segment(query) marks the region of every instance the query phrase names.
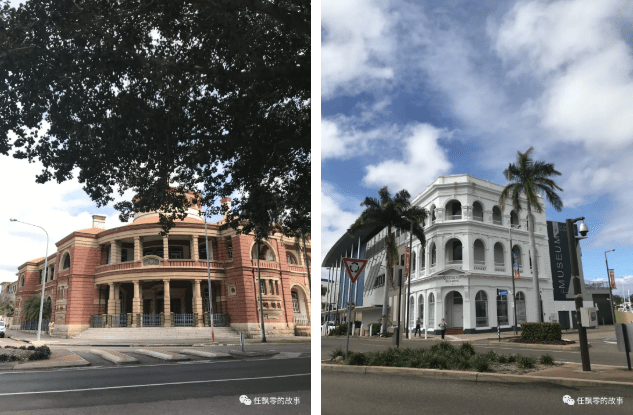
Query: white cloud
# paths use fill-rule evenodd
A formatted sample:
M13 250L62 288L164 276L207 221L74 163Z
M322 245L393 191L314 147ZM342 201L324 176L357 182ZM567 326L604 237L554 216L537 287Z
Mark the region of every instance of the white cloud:
M395 19L389 12L389 2L380 0L350 0L346 1L323 1L321 13L323 36L321 55L322 99L327 100L336 95L354 94L379 88L394 78L394 70L391 63L395 46L393 34Z
M403 148L402 160L387 160L374 165L366 166L367 173L363 180L365 185L388 186L395 190L406 189L411 193L418 191L431 182L438 176L449 172L452 166L448 160L444 150L437 141L442 137L450 136L445 130L436 128L429 124L413 124L404 129L401 139ZM395 146L401 145L398 139L392 139Z
M399 134L397 126L391 125L382 125L375 128L363 128L362 123L357 119L341 116L328 119L322 119L321 124L321 155L323 159L335 158L338 159L345 159L352 158L375 152L377 146L382 142L394 140L394 136Z
M0 190L6 197L0 207L0 250L3 254L0 258L0 281L15 281L18 266L29 260L44 256L46 251L46 234L38 228L9 220L11 218L43 227L49 234L48 254L53 254L56 248L54 244L73 231L92 227L92 214L106 214L106 227L110 228L122 225L117 214L109 214L113 209L103 208L99 209L82 190L82 185L75 179L61 183L49 182L45 184L35 184L35 175L42 171L41 163L29 163L25 160L17 160L11 157L1 156L0 175L4 178ZM117 201L133 196L128 192L122 197L116 197Z
M363 210L360 204L363 200L356 200L355 198L343 195L337 192L332 185L322 181L321 190L321 251L323 258L340 237L345 233L358 217ZM343 205L348 206L357 206L359 207L350 211L342 209Z

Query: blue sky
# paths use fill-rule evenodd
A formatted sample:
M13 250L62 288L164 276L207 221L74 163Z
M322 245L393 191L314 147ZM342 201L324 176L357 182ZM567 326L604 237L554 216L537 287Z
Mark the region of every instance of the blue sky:
M633 289L633 221L629 220L633 197L633 174L629 174L633 151L633 5L621 0L516 1L512 2L347 0L345 2L322 2L321 97L321 198L322 256L361 212L360 202L367 196L376 196L379 188L388 185L393 194L404 187L414 196L439 175L466 173L501 184L507 184L501 172L522 152L534 145L534 159L552 162L563 175L555 180L562 188L564 207L561 213L546 205L548 221L584 216L590 229L589 238L582 242L585 279L606 279L604 250L617 249L609 254L609 265L616 270L618 287Z

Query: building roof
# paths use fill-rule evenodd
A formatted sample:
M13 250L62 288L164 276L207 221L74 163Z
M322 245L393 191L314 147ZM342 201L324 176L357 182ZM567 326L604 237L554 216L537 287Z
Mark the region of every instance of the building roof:
M105 229L99 228L85 228L87 229L83 229L75 231L76 232L86 233L93 234L97 234L101 232L105 231Z
M128 226L142 224L159 224L159 216L152 216L150 217L142 218L130 223L125 224L122 226ZM175 219L174 223L195 223L204 224L204 221L201 219L195 219L187 215L183 220ZM208 224L213 224L212 222Z
M384 228L383 226L377 227L373 225L368 225L361 227L353 236L349 232L345 232L332 247L324 258L321 266L326 267L333 266L350 248L353 244L358 250L358 240L360 236L361 243L366 241L370 238L374 236Z

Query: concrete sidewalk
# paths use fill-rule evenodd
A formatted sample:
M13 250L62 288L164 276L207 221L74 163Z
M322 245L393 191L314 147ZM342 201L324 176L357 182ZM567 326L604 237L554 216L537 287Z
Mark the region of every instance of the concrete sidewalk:
M421 369L394 367L368 366L353 366L337 364L322 364L321 371L343 372L360 374L376 374L396 376L415 376L431 378L461 380L516 383L525 383L529 382L536 383L550 383L572 387L589 386L620 386L633 387L633 371L621 366L591 365L591 372L582 372L582 364L565 364L526 374L507 374L472 372L451 370Z
M151 338L128 340L109 340L87 339L68 339L57 337L52 337L42 331L40 338L40 343L37 343L37 333L26 332L17 330L7 330L6 337L16 341L36 345L45 344L50 347L73 346L115 346L119 345L132 346L151 346L155 347L166 346L195 346L202 345L206 346L227 345L239 344L239 340L233 341L228 341L224 340L220 341L212 342L211 338L205 339L163 339L159 337ZM267 339L267 343L310 343L311 338L303 336L281 337L269 337ZM255 344L262 343L260 339L246 339L246 344Z

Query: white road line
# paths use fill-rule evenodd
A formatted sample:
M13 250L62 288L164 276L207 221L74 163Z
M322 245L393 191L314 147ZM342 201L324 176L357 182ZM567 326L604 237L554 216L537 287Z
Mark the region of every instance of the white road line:
M63 371L83 370L106 369L131 369L147 367L171 366L178 363L171 362L169 363L148 364L132 365L134 366L124 365L101 366L72 367L46 370L23 370L21 371L13 370L5 372L0 372L0 375L20 374L29 373L45 373ZM198 360L190 362L191 363L216 364L247 362L244 360L237 359L239 360L226 360L218 361ZM249 359L248 362L270 360L270 358L262 358L260 359ZM290 358L293 359L310 359L309 355L304 357Z
M0 396L29 395L38 394L60 393L77 392L100 390L106 390L143 387L161 386L206 383L223 382L236 381L255 380L270 379L305 376L312 376L308 373L306 374L298 374L248 378L223 379L213 380L193 381L175 382L152 384L129 385L105 387L93 388L88 388L65 390L39 391L27 392L0 393Z

